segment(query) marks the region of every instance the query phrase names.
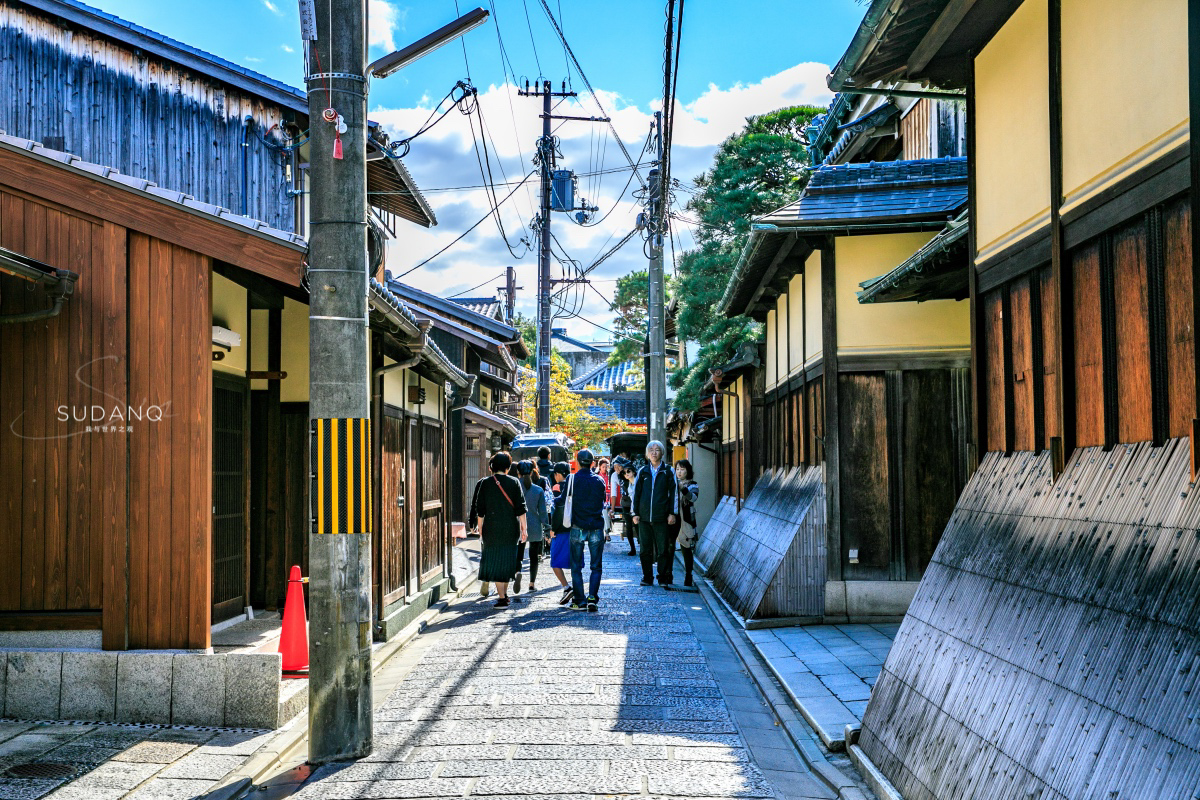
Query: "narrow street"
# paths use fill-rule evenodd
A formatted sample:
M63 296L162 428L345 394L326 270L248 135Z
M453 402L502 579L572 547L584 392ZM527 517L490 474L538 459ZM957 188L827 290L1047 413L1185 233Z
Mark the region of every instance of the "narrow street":
M385 669L406 673L376 712L374 755L357 763L329 765L314 771L296 798L413 798L478 796L522 798L584 798L592 796L650 796L660 798L831 798L836 796L809 773L697 594L639 586L640 570L622 542L607 545L600 613L575 612L556 604L560 594L550 568L542 566L537 593L523 592L510 609L497 609L473 592L441 616Z

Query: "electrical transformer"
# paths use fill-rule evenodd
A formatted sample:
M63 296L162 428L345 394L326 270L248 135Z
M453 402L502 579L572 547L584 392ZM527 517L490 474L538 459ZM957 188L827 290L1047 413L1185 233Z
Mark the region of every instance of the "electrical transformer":
M573 210L575 205L575 174L569 170L556 170L551 172L551 210L565 212Z

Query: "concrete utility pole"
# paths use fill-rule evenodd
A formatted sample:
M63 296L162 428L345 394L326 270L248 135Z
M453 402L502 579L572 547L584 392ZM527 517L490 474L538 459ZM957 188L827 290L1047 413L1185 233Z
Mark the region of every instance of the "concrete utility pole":
M649 396L649 421L648 430L650 439L666 442L666 422L665 295L663 257L663 234L666 230L666 204L660 178L663 161L663 139L662 112L655 112L655 142L658 166L649 172L650 213L649 238L650 257L648 270L649 290L649 320L647 385Z
M543 130L537 146L541 187L540 236L538 286L538 314L537 383L538 395L536 417L536 430L544 433L550 430L551 328L551 302L552 284L550 274L551 250L550 216L551 212L551 173L554 167L555 148L551 125L552 117L551 99L555 97L575 97L576 92L553 92L550 80L545 80L531 92L527 90L518 92L519 96L541 96L543 100Z
M308 87L310 130L310 231L308 256L310 291L310 412L315 438L325 436L320 446L314 446L314 532L310 534L310 642L309 761L314 764L364 757L372 750L372 680L371 539L369 523L360 525L346 504L361 496L353 478L369 482L369 449L351 448L342 453L330 452L329 444L349 432L369 430L370 402L367 305L366 82L366 0L315 0L316 41L310 41ZM320 533L322 516L331 514L325 497L333 502L333 526ZM363 468L358 476L338 468L356 464ZM315 461L318 452L325 454L328 465ZM370 513L358 515L364 524Z
M510 325L513 324L515 316L516 290L523 287L516 287L515 266L507 266L506 271L505 298L505 322Z

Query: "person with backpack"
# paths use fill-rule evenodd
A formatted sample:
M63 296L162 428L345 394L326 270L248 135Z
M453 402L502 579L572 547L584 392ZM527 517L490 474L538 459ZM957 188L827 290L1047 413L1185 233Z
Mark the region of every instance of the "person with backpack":
M694 478L694 471L689 459L681 459L675 466L679 515L678 545L682 554L685 568L684 587L693 587L694 551L698 536L696 529L697 520L695 506L699 493L699 487Z
M529 591L536 591L536 580L544 543L544 535L549 526L549 517L544 490L538 477L536 468L531 460L523 460L517 463L517 469L523 490L527 513L527 524L529 563ZM513 593L520 594L522 582L521 566L523 562L526 543L522 541L518 546L518 568L513 580Z
M569 463L560 462L553 467L552 479L554 480L552 495L555 505L552 511L551 525L550 565L564 592L557 604L562 605L571 600L573 592L564 572L571 567L570 555L569 528L563 524L563 509L557 505L557 499L561 494L571 473Z
M633 522L637 526L639 543L642 549L641 562L643 573L641 585L649 586L654 584L654 567L657 562L658 582L666 589L671 589L672 569L668 559L673 557L668 538L668 526L675 524L676 498L676 478L670 467L664 463L665 448L659 440L653 440L648 443L645 453L649 462L638 472L634 485L632 503Z
M527 540L525 499L520 482L506 474L512 463L509 453L499 452L489 460L491 475L480 479L475 488L469 521L471 529L480 528L482 550L478 576L481 583L481 595L487 597L487 584L495 582L498 597L495 606L501 608L509 607L507 592L508 583L518 571L517 544Z
M572 601L569 609L596 612L598 607L604 545L603 510L605 499L605 483L592 469L594 454L585 447L577 452L578 470L568 478L567 483L556 501L556 514L562 509L562 525L569 528L570 560L572 575ZM590 575L588 589L585 596L583 582L584 546L589 550Z

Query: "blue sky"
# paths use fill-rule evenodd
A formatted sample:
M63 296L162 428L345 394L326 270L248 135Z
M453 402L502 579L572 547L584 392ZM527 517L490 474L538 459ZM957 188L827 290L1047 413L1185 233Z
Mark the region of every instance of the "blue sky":
M830 99L823 77L844 51L866 8L855 0L793 0L789 4L762 0L691 0L685 7L672 175L687 182L708 167L718 142L740 129L746 116L800 103L823 105ZM540 0L457 0L405 3L398 0L370 0L372 58L417 39L479 4L495 10L490 20L463 38L472 81L479 90L489 146L510 180L528 172L531 146L540 128L538 101L516 97L506 78L497 33L518 80L544 75L557 85L566 78L582 97L560 113L591 115L599 113L551 27ZM665 3L630 0L546 0L635 161L654 108L661 107ZM303 71L296 0L211 0L203 4L164 3L159 0L90 0L106 11L301 88ZM406 163L438 214L440 226L430 231L407 229L389 251L388 264L397 273L439 250L488 211L487 195L481 190L440 190L483 183L468 118L453 112L439 126L415 142ZM427 118L433 105L467 74L462 45L455 41L387 79L371 81L370 114L396 137L410 133ZM487 223L404 280L447 296L484 282L472 295L490 294L489 278L515 263L522 285L533 288L536 259L531 252L515 260L494 224ZM580 178L580 191L611 215L599 226L583 228L556 214L552 227L568 256L586 264L629 231L638 209L635 198L624 190L628 171L598 179ZM596 292L588 292L578 318L558 322L585 339L602 337L611 316L601 296L610 294L616 277L646 265L636 239L594 272ZM570 122L560 128L564 166L582 173L626 164L604 126ZM500 211L510 243L515 245L537 205L533 190L525 186ZM678 224L677 251L691 245L690 230ZM526 290L519 306L532 314L534 294ZM681 211L690 196L681 188L675 202Z

